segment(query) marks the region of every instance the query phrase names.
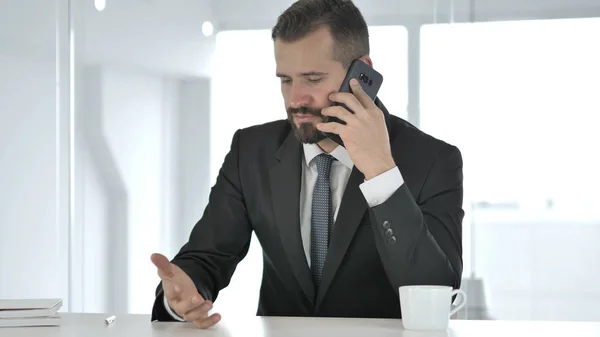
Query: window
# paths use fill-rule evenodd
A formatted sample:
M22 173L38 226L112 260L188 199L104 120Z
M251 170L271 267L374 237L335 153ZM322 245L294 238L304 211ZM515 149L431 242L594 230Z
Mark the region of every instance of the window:
M225 156L229 150L234 132L240 128L286 118L285 108L280 90L280 82L275 76L275 62L273 54L273 43L269 30L257 30L253 31L230 31L217 33L212 91L211 126L211 181L214 182ZM384 82L379 96L391 113L406 118L407 92L407 34L404 27L396 26L370 27L372 55L375 68L384 75ZM229 315L237 314L254 315L256 311L262 270L262 258L260 245L254 236L248 255L239 265L229 286L220 294L214 310Z
M373 67L383 75L383 83L380 89L378 96L390 113L404 119L407 119L408 89L408 35L405 26L374 26L369 28L370 40L371 58L373 62Z
M594 285L600 281L596 256L600 254L595 242L600 235L600 214L599 210L600 168L596 147L600 142L600 134L596 130L598 124L600 76L600 48L596 42L600 19L572 19L568 20L525 21L423 26L421 33L421 126L424 131L458 146L463 153L465 182L465 208L469 214L465 221L465 279L473 272L484 279L492 317L500 319L597 320L600 316L596 309L600 304L600 293ZM470 237L471 225L475 229L474 238Z

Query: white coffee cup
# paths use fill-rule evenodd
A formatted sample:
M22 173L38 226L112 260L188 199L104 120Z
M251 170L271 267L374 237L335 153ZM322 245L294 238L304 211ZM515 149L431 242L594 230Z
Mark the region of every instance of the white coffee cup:
M465 292L459 289L455 290L448 286L418 285L413 286L403 286L399 288L399 293L402 315L402 321L403 325L406 330L444 330L448 328L449 320L452 315L465 306L467 299ZM452 309L452 297L457 294L456 303Z

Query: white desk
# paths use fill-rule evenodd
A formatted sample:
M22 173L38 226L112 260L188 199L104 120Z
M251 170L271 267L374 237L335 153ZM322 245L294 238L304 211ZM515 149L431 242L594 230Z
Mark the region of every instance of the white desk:
M237 319L224 317L217 325L207 330L200 330L187 323L151 323L148 315L119 315L113 324L107 326L103 320L109 315L89 314L62 314L62 322L60 327L0 328L0 337L34 337L38 336L51 337L98 337L102 336L121 337L185 337L189 336L198 337L208 336L217 337L350 337L509 337L600 337L600 323L568 322L551 322L465 321L461 320L451 321L449 330L442 332L417 332L403 330L401 320L306 318L252 317Z

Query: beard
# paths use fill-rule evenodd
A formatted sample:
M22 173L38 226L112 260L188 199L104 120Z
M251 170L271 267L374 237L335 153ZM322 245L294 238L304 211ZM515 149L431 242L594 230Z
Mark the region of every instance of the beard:
M288 116L288 120L293 128L296 138L302 143L310 144L314 144L326 138L316 127L313 123L309 122L300 123L299 125L296 125L293 118L295 114L299 113L304 114L309 114L318 117L322 119L321 109L319 108L299 107L301 108L288 108L287 112Z

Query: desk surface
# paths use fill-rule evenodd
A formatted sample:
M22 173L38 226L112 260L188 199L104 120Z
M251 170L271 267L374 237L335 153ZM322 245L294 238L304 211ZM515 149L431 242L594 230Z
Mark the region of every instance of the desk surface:
M572 322L487 321L474 321L452 320L448 330L441 332L419 332L403 330L401 320L367 319L312 318L252 317L241 319L229 319L225 318L215 326L207 330L200 330L187 323L151 323L148 315L125 315L117 316L116 321L110 325L103 323L107 315L91 314L71 314L63 313L61 327L0 328L0 336L23 337L41 336L48 337L98 337L102 336L121 337L130 336L143 337L147 336L158 337L185 337L190 336L235 337L239 336L248 337L332 337L336 336L351 337L482 337L490 337L529 337L533 336L546 337L593 337L600 337L600 323Z

